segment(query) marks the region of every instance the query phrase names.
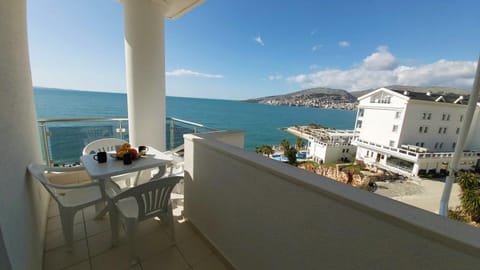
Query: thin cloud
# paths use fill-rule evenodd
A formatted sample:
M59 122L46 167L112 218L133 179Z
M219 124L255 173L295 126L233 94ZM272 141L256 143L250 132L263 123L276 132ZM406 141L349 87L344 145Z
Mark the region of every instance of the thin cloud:
M264 43L260 35L259 35L255 37L254 36L254 41L259 44L259 45L264 46Z
M398 65L396 57L384 46L379 46L375 52L364 58L362 64L346 70L338 69L324 69L312 73L295 75L287 78L288 82L299 84L304 88L321 87L327 87L344 89L349 90L363 90L372 88L376 88L387 85L439 86L452 87L464 89L469 89L472 87L475 74L476 62L472 61L453 61L442 59L432 63L418 66L410 65Z
M170 72L166 72L167 77L168 76L185 77L194 77L213 78L224 78L224 76L219 74L211 74L203 73L185 69L178 69Z
M351 44L347 41L340 41L339 44L340 47L349 47L350 45Z
M318 29L313 29L310 33L311 36L313 36L317 33Z
M313 53L314 52L318 50L324 46L321 44L316 44L318 45L314 45L312 48Z
M313 69L317 69L320 67L316 64L311 64L309 67L309 69L315 70Z
M283 76L278 74L274 74L276 75L270 75L268 76L268 80L274 81L275 80L279 80L283 79Z

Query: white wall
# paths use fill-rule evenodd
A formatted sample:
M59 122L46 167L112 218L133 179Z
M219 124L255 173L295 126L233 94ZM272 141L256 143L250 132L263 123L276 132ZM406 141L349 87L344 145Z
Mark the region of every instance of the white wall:
M456 129L461 127L460 116L464 114L466 107L465 105L442 103L437 103L413 100L408 103L405 117L408 119L403 126L402 133L400 140L402 144L408 144L415 145L416 142L425 142L424 146L433 152L453 152L452 144L457 140L458 134L456 134ZM427 133L419 132L419 126L427 126L428 130ZM431 113L431 119L422 119L423 112L427 113ZM450 114L450 120L448 121L442 120L442 114ZM439 134L438 131L440 127L446 127L447 129L446 133ZM443 142L443 147L435 149L434 146L436 142L441 143Z
M356 146L350 145L343 145L335 146L318 143L314 142L313 140L309 140L310 144L308 151L308 154L314 156L312 157L321 160L325 163L337 162L340 158L345 157L351 161L355 158L356 150ZM348 152L342 152L347 150L348 148Z
M27 166L31 161L39 162L41 158L38 131L36 127L36 122L27 42L26 19L26 0L21 0L0 1L0 112L0 139L2 146L0 168L0 224L6 248L12 269L31 270L42 268L43 242L46 223L48 200L48 196L38 183L27 175Z
M398 202L283 164L217 141L189 135L185 137L185 215L236 269L471 269L480 263L480 230Z
M473 151L480 150L480 109L478 105L477 105L472 121L472 122L467 139L465 143L465 147L464 149L472 150Z

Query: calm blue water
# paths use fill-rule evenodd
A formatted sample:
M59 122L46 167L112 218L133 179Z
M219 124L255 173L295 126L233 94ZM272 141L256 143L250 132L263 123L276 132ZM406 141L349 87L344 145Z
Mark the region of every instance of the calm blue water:
M284 127L314 123L338 129L354 129L355 111L329 110L312 108L273 106L235 101L191 98L167 97L167 116L178 118L203 124L217 129L240 130L246 132L245 143L245 148L250 151L260 144L279 144L282 139L288 139L293 143L296 138L278 129ZM35 87L34 91L37 115L38 118L58 118L127 117L127 99L125 94L50 89Z

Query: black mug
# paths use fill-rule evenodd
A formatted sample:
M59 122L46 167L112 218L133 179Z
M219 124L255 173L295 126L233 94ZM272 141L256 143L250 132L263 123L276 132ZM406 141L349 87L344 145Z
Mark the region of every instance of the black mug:
M146 146L139 146L138 148L138 152L143 155L147 153L146 152L150 149Z
M132 163L132 159L133 159L132 155L130 153L126 153L125 155L124 153L123 159L123 163L124 165L128 165Z
M105 152L97 152L93 157L93 159L97 160L100 163L105 163L107 160L107 153Z

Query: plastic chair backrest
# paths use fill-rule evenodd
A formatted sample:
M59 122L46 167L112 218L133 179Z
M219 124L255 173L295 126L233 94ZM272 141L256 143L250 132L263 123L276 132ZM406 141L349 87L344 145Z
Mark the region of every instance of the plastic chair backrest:
M44 172L45 172L47 167L43 165L31 163L30 165L29 163L28 169L32 176L38 180L58 203L58 199L56 194L54 190L53 190L57 185L50 183L47 177Z
M121 139L115 138L104 138L106 139L102 139L96 140L91 142L85 146L82 152L83 155L92 154L103 151L106 152L112 151L116 151L116 148L127 142L127 141Z
M135 197L139 209L138 220L141 221L156 216L160 213L168 211L171 192L175 186L183 177L176 177L159 178L154 178L149 182L136 186L121 193L114 198L114 202L129 197Z

